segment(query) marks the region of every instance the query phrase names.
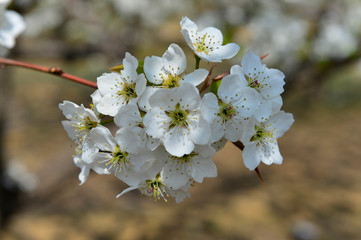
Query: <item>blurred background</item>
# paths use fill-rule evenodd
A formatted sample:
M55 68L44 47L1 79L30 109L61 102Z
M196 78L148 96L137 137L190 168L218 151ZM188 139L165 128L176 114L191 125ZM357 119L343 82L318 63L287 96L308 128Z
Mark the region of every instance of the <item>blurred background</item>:
M78 186L78 168L72 163L72 155L75 147L61 125L64 118L57 105L65 99L87 106L90 102L90 94L95 90L47 74L11 67L1 70L0 168L3 173L2 179L0 240L99 239L249 239L254 240L293 239L297 240L328 239L361 239L361 97L361 2L357 0L315 0L311 1L293 0L197 0L172 1L168 0L14 0L9 8L23 15L28 27L17 41L16 48L11 50L9 58L50 66L57 66L67 72L93 81L110 67L120 64L127 51L141 60L150 55L161 56L172 42L179 44L187 54L190 70L195 65L192 55L181 35L179 23L183 16L188 16L201 27L214 26L222 29L225 43L236 41L242 48L236 57L217 65L214 74L226 72L233 64L240 64L243 54L250 49L259 55L270 54L263 61L270 67L279 69L286 74L286 81L283 110L294 114L295 124L278 142L285 161L282 166L259 166L267 185L262 184L254 172L248 171L244 166L241 152L230 143L214 157L218 170L218 177L204 181L191 189L192 197L179 204L140 198L137 192L129 193L119 199L114 199L126 186L114 177L91 174L84 185ZM208 69L212 66L203 62L200 66Z

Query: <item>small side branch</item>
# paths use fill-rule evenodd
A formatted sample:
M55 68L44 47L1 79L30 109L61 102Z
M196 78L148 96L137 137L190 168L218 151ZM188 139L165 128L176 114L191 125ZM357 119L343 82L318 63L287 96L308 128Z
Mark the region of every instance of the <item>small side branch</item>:
M42 72L51 74L56 75L62 78L85 85L90 87L97 88L97 84L94 82L75 76L64 72L64 71L59 68L55 67L49 67L33 64L23 62L10 59L2 58L0 58L0 67L1 65L3 69L7 66L14 66L19 67L26 68Z

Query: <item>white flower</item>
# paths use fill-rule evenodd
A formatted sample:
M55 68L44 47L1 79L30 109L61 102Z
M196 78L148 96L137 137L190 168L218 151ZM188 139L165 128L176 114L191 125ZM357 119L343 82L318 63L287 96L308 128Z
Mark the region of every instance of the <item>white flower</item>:
M245 134L242 137L242 142L245 147L243 151L243 159L246 167L253 170L262 162L268 165L273 163L277 164L281 164L283 160L278 148L277 139L283 135L290 127L294 121L292 114L281 111L270 117L267 121L263 122L259 122L255 119L250 120L249 125L248 131L243 133Z
M217 169L214 163L211 158L213 157L216 152L213 148L207 145L202 146L197 144L194 149L190 154L186 154L180 157L169 155L167 160L162 171L162 175L165 183L169 188L173 189L178 189L184 186L191 180L201 183L205 177L217 177Z
M259 94L262 97L261 100L260 108L254 116L260 121L264 121L274 112L279 110L282 104L282 100L279 95L284 91L283 87L285 83L284 80L284 74L280 71L276 69L268 69L266 65L262 64L260 57L255 54L250 50L244 56L241 63L241 67L238 65L232 66L230 73L237 75L242 86L245 87L254 88Z
M121 108L114 118L114 123L118 126L123 128L127 128L134 132L135 137L137 137L137 141L133 141L133 146L136 148L148 147L148 149L153 150L158 147L160 143L160 139L155 139L146 135L145 129L142 118L137 105L135 103L131 103Z
M136 103L141 95L145 89L146 85L146 80L144 74L138 74L136 70L138 66L138 60L130 54L126 53L123 63L124 68L120 73L106 73L101 76L97 78L98 90L102 96L97 105L96 103L96 107L99 112L106 115L115 116L121 107L127 104L132 103Z
M138 139L128 128L123 128L117 131L114 139L111 133L107 128L97 128L90 132L92 140L99 150L97 154L97 159L99 164L104 164L109 171L115 174L115 176L129 185L134 185L138 184L149 176L150 172L146 172L153 164L157 157L154 153L147 149L134 147L134 142Z
M193 72L189 74L183 75L187 65L186 57L182 49L176 44L171 44L168 49L161 58L156 56L146 57L144 63L144 71L147 78L150 82L163 88L171 88L178 87L183 82L188 82L196 86L205 80L208 74L208 71L204 69L198 69Z
M209 125L206 120L203 119L198 108L201 101L199 93L195 87L189 83L183 83L180 87L171 89L160 89L150 97L149 101L151 109L144 117L143 122L146 128L146 133L154 138L163 139L164 146L169 153L175 156L181 157L185 154L190 154L194 148L194 144L204 145L208 143L210 135Z
M162 174L158 174L153 178L149 180L145 180L138 184L139 185L132 186L126 189L116 196L118 198L124 194L133 190L138 189L141 195L148 196L146 197L154 198L156 201L163 197L163 200L167 202L167 197L171 196L175 198L176 202L177 203L182 202L185 198L190 197L190 193L187 192L188 188L190 187L191 183L183 187L176 190L174 190L170 188L165 184L164 177Z
M205 119L210 123L212 132L211 141L212 143L219 140L223 137L230 141L235 142L240 140L242 129L247 119L253 115L259 107L260 102L260 98L256 90L251 88L243 87L237 75L231 74L223 78L217 93L219 99L212 93L206 94L202 100L202 104L201 109Z
M195 54L203 60L209 62L220 62L224 59L229 59L236 55L240 48L236 43L230 43L222 46L223 40L223 36L221 32L217 29L213 27L208 27L200 31L198 29L197 25L187 17L183 17L180 23L181 27L181 31L188 45L193 50Z
M61 104L59 104L59 107L62 111L64 115L68 120L61 121L69 137L74 141L78 143L81 143L88 140L90 130L99 126L100 121L97 115L90 109L84 107L83 105L79 106L76 104L69 101L65 101Z
M106 168L100 164L99 164L95 161L97 150L93 142L92 141L88 141L80 146L79 144L75 150L75 154L73 157L74 164L81 169L81 172L80 172L78 177L80 181L80 185L82 185L87 179L89 175L90 169L94 170L96 173L101 174L110 174L111 172Z
M7 4L8 5L11 1L9 0L0 0L0 47L4 47L9 49L14 47L15 43L15 39L25 28L25 23L22 17L17 13L13 11L6 11Z

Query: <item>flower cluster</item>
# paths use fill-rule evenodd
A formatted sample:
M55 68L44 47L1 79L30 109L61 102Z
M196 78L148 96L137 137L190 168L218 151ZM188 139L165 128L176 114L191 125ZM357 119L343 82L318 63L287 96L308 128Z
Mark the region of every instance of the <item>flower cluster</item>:
M6 8L11 1L12 0L0 0L0 56L6 55L7 51L7 49L10 49L14 47L15 43L15 39L20 33L24 31L25 27L25 24L23 18L17 13L13 11L7 10L6 9Z
M261 58L250 51L245 54L240 65L234 65L228 74L223 74L223 79L213 78L212 91L205 94L196 87L201 85L206 90L210 79L211 71L197 68L192 72L186 71L187 59L182 49L176 44L171 44L162 57L154 56L146 57L143 64L139 64L138 59L126 52L122 65L118 67L118 71L104 74L97 79L98 89L91 95L93 103L90 109L68 101L58 105L67 119L63 123L64 128L77 145L73 161L81 170L79 177L81 184L85 182L91 169L99 174L113 174L129 186L119 196L136 189L142 194L156 199L172 197L179 202L190 196L188 189L196 182L201 184L205 177L217 177L216 165L212 160L213 155L224 146L227 140L233 142L240 142L244 145L243 158L246 167L253 171L262 162L266 164L282 164L282 158L276 141L294 123L292 114L281 111L284 75L281 71L268 68L261 62ZM234 57L240 49L234 42L223 46L223 37L218 29L211 27L199 30L196 24L185 16L180 23L182 33L187 43L197 56L197 61L217 62ZM104 125L114 123L117 127L111 130Z

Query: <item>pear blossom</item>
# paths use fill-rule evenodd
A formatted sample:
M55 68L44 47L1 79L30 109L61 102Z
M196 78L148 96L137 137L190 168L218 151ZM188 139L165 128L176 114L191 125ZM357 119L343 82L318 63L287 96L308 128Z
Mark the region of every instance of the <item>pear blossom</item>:
M196 145L194 149L190 154L186 154L180 157L169 155L165 163L162 171L162 175L164 179L165 184L172 189L178 189L184 186L188 183L190 179L195 181L201 183L205 177L217 177L217 169L214 163L211 158L213 157L216 152L211 146L205 145Z
M202 116L198 108L199 108L201 100L198 90L191 83L183 83L180 87L169 89L161 89L150 97L149 102L151 106L151 110L144 116L143 122L146 128L146 133L151 137L161 139L167 151L174 156L180 157L186 154L190 154L194 148L194 144L204 145L208 143L210 135L210 130L209 125L205 119Z
M154 56L145 58L143 69L138 68L138 60L130 54L126 53L121 72L106 73L98 78L98 89L91 94L92 102L90 109L66 100L59 106L67 120L61 122L69 136L77 144L73 160L75 165L80 168L79 179L81 185L86 181L91 169L99 174L112 174L129 186L120 193L117 198L133 190L138 190L141 195L157 200L172 197L178 203L191 196L188 189L196 183L202 183L205 177L217 177L217 167L211 158L230 141L234 143L240 141L243 145L243 159L246 167L253 171L261 162L268 164L281 164L283 160L276 141L290 128L294 120L292 114L281 111L284 74L276 69L269 69L261 61L260 57L250 51L245 54L240 65L233 66L218 83L211 86L211 92L201 95L197 88L208 76L209 70L197 69L190 73L186 72L187 61L183 50L176 44L171 44L162 57ZM223 38L219 30L211 27L199 31L195 23L185 17L181 21L182 32L188 44L198 56L196 69L200 59L216 63L232 57L239 51L239 46L233 43L222 46ZM114 122L112 131L106 125ZM138 70L144 70L143 74L138 74Z
M64 115L68 120L62 121L63 126L67 133L70 138L74 141L78 143L86 142L89 138L89 132L94 128L100 126L100 120L95 112L90 109L83 106L83 105L79 106L76 104L66 100L61 104L59 104L59 107L62 111Z
M279 95L284 91L283 87L285 83L284 78L284 74L280 71L276 69L268 69L266 65L262 64L260 57L250 50L244 55L240 66L238 65L232 66L230 73L237 75L242 87L247 87L255 89L261 97L260 108L254 116L260 121L265 121L271 114L279 110L282 104L282 100Z
M222 46L223 42L223 36L219 29L212 27L208 27L200 31L198 29L197 25L187 17L183 17L180 23L181 27L181 31L188 45L194 52L198 57L205 61L210 62L220 62L224 59L229 59L235 56L238 52L240 48L236 43L230 43Z
M147 78L150 82L154 84L163 88L172 88L177 87L183 82L188 82L196 86L205 80L208 74L208 71L204 69L197 69L193 72L189 74L183 75L187 65L186 57L182 49L176 44L171 44L167 50L161 58L156 56L146 57L144 61L144 71Z
M258 110L260 103L260 98L256 90L251 88L243 87L238 79L237 75L231 74L223 78L217 93L218 94L218 98L212 93L207 93L204 97L202 101L201 111L205 118L211 125L212 133L211 142L215 142L219 140L223 137L230 141L235 142L240 140L242 129L247 120Z
M109 174L111 173L108 169L94 161L96 152L95 151L96 149L93 142L89 141L82 145L78 145L76 149L75 150L75 154L73 157L74 164L79 168L81 169L80 173L79 173L78 177L80 181L80 185L84 184L88 177L91 169L95 171L98 174ZM83 151L86 150L88 151Z
M101 113L106 115L115 116L121 107L127 104L132 103L136 103L141 95L145 89L147 80L145 78L144 74L138 74L136 70L138 66L138 61L135 57L128 53L126 53L123 63L124 69L119 73L114 72L110 73L106 73L101 76L97 78L98 90L101 96L98 104L96 104L96 109Z
M155 200L155 201L159 200L161 197L166 203L167 201L167 197L171 196L175 198L177 204L181 202L186 198L190 197L190 193L188 192L187 191L191 184L190 182L186 185L176 190L170 188L165 184L164 177L162 173L158 173L154 178L147 180L145 180L138 184L139 185L132 186L124 190L119 194L118 193L117 198L121 197L121 196L130 191L138 189L141 195L147 196L147 197L156 199Z
M4 55L7 49L13 48L15 44L15 39L20 33L24 31L25 27L25 23L22 17L22 16L15 12L14 11L6 10L6 8L11 1L12 0L0 0L0 52Z
M253 170L262 162L268 165L273 163L277 164L281 164L283 160L278 147L277 139L280 137L290 128L294 121L292 114L281 111L273 115L267 120L263 122L260 122L255 119L251 119L249 123L248 131L244 132L242 138L242 142L245 147L243 151L243 159L246 167Z
M98 163L106 166L107 170L115 174L115 176L129 185L134 185L139 183L147 177L150 172L144 172L150 168L157 157L154 153L144 148L141 149L133 146L133 144L137 139L132 132L125 128L118 130L114 138L111 133L107 128L96 128L91 133L91 139L99 150L97 153L97 159Z

